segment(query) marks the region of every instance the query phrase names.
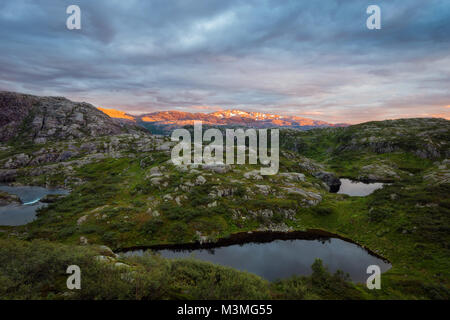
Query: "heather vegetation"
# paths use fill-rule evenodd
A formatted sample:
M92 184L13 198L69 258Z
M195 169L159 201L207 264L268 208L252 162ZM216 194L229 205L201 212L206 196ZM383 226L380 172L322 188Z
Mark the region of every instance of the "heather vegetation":
M23 226L0 226L0 292L1 298L96 299L218 299L235 298L258 299L449 299L450 241L450 204L448 199L450 178L449 157L449 121L437 119L409 119L394 121L372 122L344 128L329 128L306 131L281 130L280 173L273 176L261 176L257 165L175 166L169 162L171 141L137 130L126 130L114 135L92 136L88 134L61 140L41 130L39 143L19 143L15 140L3 143L0 149L0 181L17 184L63 187L72 191L66 197L49 197L47 206L39 209L36 220ZM265 231L285 232L310 229L324 230L354 241L392 262L392 269L382 275L382 290L369 291L362 285L353 285L341 271L331 275L319 261L313 265L311 276L296 276L271 283L254 275L195 260L170 260L154 255L142 257L118 257L100 252L99 245L107 245L115 251L132 247L218 241L240 232ZM384 187L365 197L353 197L328 192L334 187L338 177L347 177L359 180L389 182ZM68 292L65 288L65 269L68 264L79 264L83 270L84 288L79 292ZM10 199L8 195L2 194L0 199ZM121 129L111 124L113 130Z
M179 260L169 260L153 254L130 258L118 257L105 251L101 247L91 246L70 246L38 240L31 242L0 240L0 298L5 299L136 299L141 300L160 299L330 299L363 298L363 291L345 280L345 276L339 273L332 275L323 267L321 261L317 260L312 267L313 272L310 277L297 277L270 283L252 274L237 271L233 269L191 259ZM69 291L66 286L66 267L71 264L79 265L82 271L82 290Z

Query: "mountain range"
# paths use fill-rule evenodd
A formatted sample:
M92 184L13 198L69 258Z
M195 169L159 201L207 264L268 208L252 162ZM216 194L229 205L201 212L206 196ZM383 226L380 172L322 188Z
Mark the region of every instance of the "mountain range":
M145 127L154 133L165 133L176 128L188 125L193 125L194 121L202 121L202 125L213 126L241 126L257 128L271 128L275 127L290 128L305 130L320 127L344 127L349 125L344 123L334 124L323 121L295 116L288 116L257 112L249 112L235 109L220 111L209 113L195 113L175 111L163 111L144 114L134 116L115 109L97 108L112 118L118 119L123 122L134 122Z

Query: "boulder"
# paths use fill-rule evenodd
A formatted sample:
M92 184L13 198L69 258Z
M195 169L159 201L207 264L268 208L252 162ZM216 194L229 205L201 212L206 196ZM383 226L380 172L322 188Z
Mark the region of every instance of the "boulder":
M260 193L264 195L269 195L271 191L271 187L267 185L255 185L255 188L258 189L258 193Z
M87 220L88 216L89 215L85 215L81 217L77 220L77 225L81 225L82 224Z
M79 241L82 246L83 245L87 245L88 243L88 239L86 237L82 236L79 238Z
M22 203L20 199L17 195L10 194L6 192L2 191L0 191L0 206L3 206L13 204L20 204Z
M161 177L155 177L150 179L150 183L153 185L160 185L163 180L163 178Z
M8 160L4 165L4 168L9 169L14 169L23 167L27 165L30 161L30 157L27 155L23 153L16 155Z
M158 167L154 167L150 169L150 172L148 177L154 177L163 176L162 172L161 171L162 168Z
M244 178L249 179L257 180L261 180L264 178L260 175L260 171L258 170L254 170L252 171L251 171L244 173Z
M231 170L231 166L230 165L220 164L206 164L202 166L202 169L210 171L221 174L225 173Z
M66 161L78 155L78 153L71 151L65 151L61 153L58 158L57 161L62 162Z
M0 182L8 182L15 181L15 180L18 175L18 173L16 169L10 169L8 170L0 170Z
M207 181L204 177L200 175L200 176L197 177L195 181L195 185L203 185Z
M385 164L373 164L364 166L360 169L360 173L357 180L366 181L392 181L400 178L397 173L391 166Z
M104 245L100 245L99 248L100 252L103 256L107 256L115 258L118 258L118 255L113 252L112 249Z
M328 172L321 171L313 174L315 177L323 181L329 187L329 191L332 192L338 192L341 185L341 181L337 178L335 174Z
M210 208L218 206L217 205L217 201L215 201L213 202L208 204L207 207Z
M281 176L287 179L287 180L299 182L304 182L305 180L305 175L301 173L291 172L287 172L289 173L279 173L279 176Z

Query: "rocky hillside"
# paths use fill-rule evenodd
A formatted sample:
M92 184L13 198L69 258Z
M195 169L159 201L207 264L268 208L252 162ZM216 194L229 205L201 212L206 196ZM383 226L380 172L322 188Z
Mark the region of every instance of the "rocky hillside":
M123 124L114 120L90 104L74 102L62 97L41 97L11 92L0 92L0 141L4 142L13 141L20 143L25 142L32 142L40 144L50 141L61 140L67 140L85 137L102 136L111 135L138 130L138 128Z
M37 185L46 185L50 184L53 176L62 176L65 178L56 185L69 188L72 183L77 184L81 182L76 176L77 169L91 163L100 161L109 158L119 159L125 157L130 157L130 153L136 153L136 157L139 153L157 150L167 150L168 146L164 140L158 137L152 136L144 131L138 131L133 134L119 134L110 136L86 137L80 139L55 141L23 147L0 144L0 183L5 182L13 182L19 177L28 177L29 181L25 184Z
M282 147L294 151L303 155L325 163L341 175L349 176L363 180L397 180L408 175L419 173L431 166L433 162L437 162L450 158L450 121L436 118L420 118L414 119L389 120L376 122L370 122L343 128L327 128L302 132L291 130L282 131L280 141Z

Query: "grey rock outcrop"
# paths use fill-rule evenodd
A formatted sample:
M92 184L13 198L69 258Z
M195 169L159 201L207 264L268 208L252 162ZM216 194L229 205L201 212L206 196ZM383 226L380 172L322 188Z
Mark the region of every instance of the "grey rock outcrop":
M136 127L123 125L108 116L104 113L88 103L80 102L74 102L62 97L41 97L19 93L0 91L0 141L4 142L16 138L20 138L20 141L31 141L37 143L46 143L47 141L64 140L86 137L90 137L112 135L132 131L133 129L140 130Z
M21 204L21 202L20 198L16 195L10 194L6 192L2 191L0 191L0 206L3 206L13 204Z
M251 170L253 171L245 172L244 174L244 178L249 179L257 180L261 180L264 178L260 175L260 171L258 170Z
M313 174L315 177L323 181L329 187L329 191L332 192L336 192L340 189L341 181L337 178L335 174L328 172L320 171L322 172L317 172Z

